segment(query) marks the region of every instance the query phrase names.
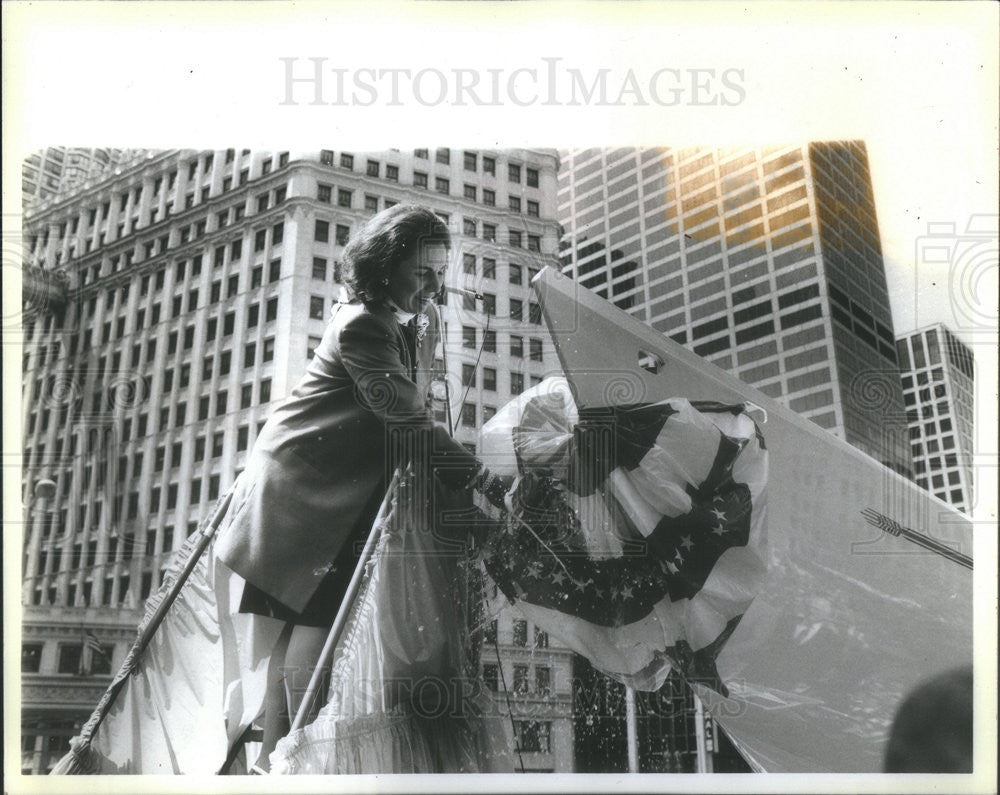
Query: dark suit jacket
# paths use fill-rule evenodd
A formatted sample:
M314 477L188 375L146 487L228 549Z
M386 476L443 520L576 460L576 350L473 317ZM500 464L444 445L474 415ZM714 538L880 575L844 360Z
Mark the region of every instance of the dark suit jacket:
M478 461L434 422L425 404L438 332L434 323L417 348L417 362L412 362L411 342L389 309L342 302L334 306L333 316L301 382L284 402L274 409L254 445L215 546L220 559L240 576L297 612L301 612L359 522L370 522L375 517L362 515L376 491L383 490L395 464L387 439L389 428L407 427L431 445L438 475L453 488L468 481L476 472Z

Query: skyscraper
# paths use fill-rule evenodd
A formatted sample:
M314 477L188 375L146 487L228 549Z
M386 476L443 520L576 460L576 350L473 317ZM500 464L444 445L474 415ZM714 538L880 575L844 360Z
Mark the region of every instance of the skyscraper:
M896 426L885 418L904 416L894 335L866 152L862 142L835 142L758 148L591 149L560 152L558 213L565 232L560 245L563 271L632 314L892 467L908 474L912 466L902 421Z
M973 451L975 369L971 350L940 323L900 336L897 342L916 483L962 511L969 512L973 505L972 455Z
M326 150L308 152L152 151L68 192L44 194L25 218L25 269L38 274L48 299L27 302L23 327L23 489L24 505L23 770L42 773L52 766L95 704L129 648L144 600L158 585L168 560L233 482L273 402L288 394L303 372L341 287L340 256L352 232L376 211L403 201L429 205L450 225L455 243L448 284L477 290L482 300L449 294L444 306L446 364L457 438L473 445L477 429L497 408L557 366L527 284L534 270L556 262L559 229L555 219L556 154L543 150L469 151L442 149L366 153ZM527 769L564 769L571 756L569 652L526 640L537 636L504 613L499 634L503 682L525 683L514 698L514 728L530 747Z
M40 202L67 194L88 180L97 180L116 167L141 154L141 150L127 150L106 148L50 147L36 152L26 158L22 167L22 205L26 211L32 209Z

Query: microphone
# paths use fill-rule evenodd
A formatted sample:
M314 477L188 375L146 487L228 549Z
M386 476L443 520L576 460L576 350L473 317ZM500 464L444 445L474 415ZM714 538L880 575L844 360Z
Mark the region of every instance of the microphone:
M472 298L476 300L483 300L484 296L480 292L457 287L447 286L444 291L468 298Z

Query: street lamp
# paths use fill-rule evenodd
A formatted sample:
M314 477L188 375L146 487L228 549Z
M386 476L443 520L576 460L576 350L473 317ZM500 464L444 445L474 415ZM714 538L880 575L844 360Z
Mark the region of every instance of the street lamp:
M34 499L42 502L42 506L43 513L45 505L44 502L52 498L55 494L56 490L56 486L55 482L47 478L42 478L36 481L34 492Z

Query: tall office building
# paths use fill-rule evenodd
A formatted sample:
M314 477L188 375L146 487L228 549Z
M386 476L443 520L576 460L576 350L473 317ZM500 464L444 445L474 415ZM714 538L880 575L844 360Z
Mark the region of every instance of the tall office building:
M856 141L758 148L591 149L560 152L558 215L566 230L561 243L562 270L600 295L898 471L909 473L912 465L903 423L886 423L885 417L903 417L903 401L883 262L865 146Z
M970 512L974 504L972 459L974 432L974 397L975 371L972 351L941 323L900 336L897 342L916 483L964 512Z
M132 640L145 598L157 587L168 561L238 475L273 402L285 396L302 375L341 287L340 256L353 231L375 212L401 201L430 205L452 228L455 244L450 284L477 290L482 301L449 294L443 312L447 332L440 362L447 367L457 439L473 445L479 425L504 403L558 366L527 284L534 270L557 262L559 227L555 219L557 155L549 151L396 150L367 154L340 151L256 152L232 150L149 152L96 180L38 203L25 219L25 270L41 288L26 292L23 373L23 495L25 504L22 675L22 769L44 773L56 762L118 668ZM512 686L512 732L518 733L526 770L572 770L571 655L506 610L498 620L499 667L484 669L488 678Z
M22 206L25 211L30 211L39 203L70 193L89 180L96 180L141 154L141 150L130 150L103 148L51 147L35 152L26 158L22 167Z

